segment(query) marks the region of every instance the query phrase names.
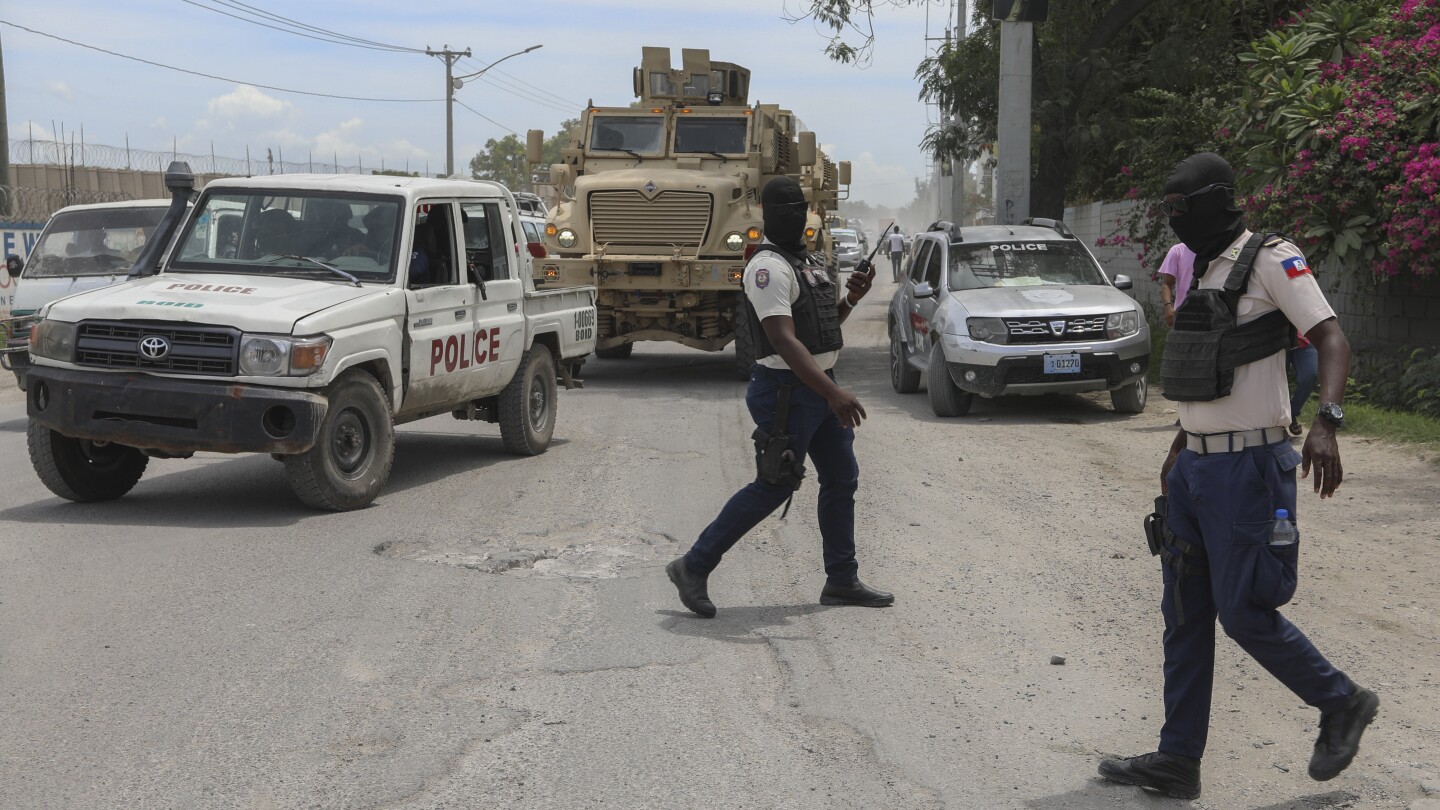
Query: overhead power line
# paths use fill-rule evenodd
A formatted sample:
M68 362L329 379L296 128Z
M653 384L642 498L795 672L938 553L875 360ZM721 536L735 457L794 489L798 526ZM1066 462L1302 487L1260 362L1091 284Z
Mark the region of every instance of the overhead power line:
M400 53L423 52L416 49L370 42L296 23L316 33L312 33L283 25L270 24L261 20L234 13L194 0L181 0L181 2L234 19L278 31L329 43L374 50ZM226 7L235 7L228 3L218 0Z
M566 109L573 110L579 110L583 105L570 99L558 95L550 91L527 82L512 74L497 68L492 72L504 77L514 84L540 95L540 100L559 103L565 105ZM477 68L481 65L473 59L465 59L461 61L474 63Z
M169 65L109 50L26 27L0 18L0 24L65 43L129 60L173 71L234 84L243 84L258 88L298 95L356 101L386 103L433 103L445 101L439 98L420 99L360 97L292 89L224 77Z
M503 124L481 113L458 99L454 102L483 119L513 134L519 136L518 132Z

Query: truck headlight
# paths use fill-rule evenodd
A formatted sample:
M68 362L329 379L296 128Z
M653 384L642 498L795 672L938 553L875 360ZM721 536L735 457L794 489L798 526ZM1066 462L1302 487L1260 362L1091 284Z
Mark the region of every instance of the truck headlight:
M574 230L569 228L563 228L558 231L556 235L556 239L559 246L563 248L572 248L577 242L577 236Z
M30 355L68 362L73 360L77 327L74 323L45 319L31 327L28 348Z
M299 376L313 373L322 367L332 342L329 336L295 339L283 337L255 335L242 338L240 357L240 374L247 376Z
M726 248L732 251L739 251L743 249L744 245L744 237L738 232L733 232L726 235L724 240L724 244Z
M1133 310L1111 314L1106 318L1106 334L1108 339L1115 339L1135 334L1139 331L1139 314Z
M973 317L966 320L968 330L971 338L983 342L998 344L1006 344L1008 335L1008 330L1003 320L996 318L977 318Z

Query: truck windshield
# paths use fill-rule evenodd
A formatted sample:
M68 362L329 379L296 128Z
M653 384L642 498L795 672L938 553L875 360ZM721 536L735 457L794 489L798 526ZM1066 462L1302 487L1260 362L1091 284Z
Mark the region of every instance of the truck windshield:
M966 290L996 287L1020 287L1054 285L1106 285L1107 281L1093 260L1079 245L1068 242L1028 242L980 244L952 244L950 248L949 285L951 290Z
M182 272L234 272L289 275L333 275L302 257L320 260L366 281L385 281L393 276L395 245L398 237L400 204L397 199L357 195L319 195L296 192L249 192L228 190L206 196L201 210L189 220L178 244L182 245L170 268Z
M689 153L744 154L746 150L747 119L742 117L731 118L678 116L676 120L675 143L674 149L677 154Z
M23 272L24 279L115 275L129 272L165 211L165 207L128 207L65 212L53 217L33 249Z
M614 116L597 116L592 119L592 126L589 147L591 151L607 151L630 152L642 155L659 155L663 149L664 120L660 117Z

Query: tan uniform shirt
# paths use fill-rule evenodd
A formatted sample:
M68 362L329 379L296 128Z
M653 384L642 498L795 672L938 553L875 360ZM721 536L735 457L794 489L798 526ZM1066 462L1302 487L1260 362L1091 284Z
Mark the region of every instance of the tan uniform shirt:
M1237 368L1231 395L1208 402L1177 402L1182 429L1195 433L1214 433L1284 426L1291 422L1285 355L1283 349L1268 357ZM1257 254L1248 287L1237 305L1237 322L1242 325L1279 308L1302 335L1334 314L1300 251L1287 241L1273 247L1262 247ZM1221 288L1251 233L1247 231L1209 265L1199 284L1200 288Z
M789 262L774 252L768 250L753 256L746 266L743 278L744 291L761 320L778 315L792 316L792 308L800 293L797 278ZM813 356L817 365L822 371L832 369L838 357L838 350ZM768 368L788 370L788 366L778 353L759 358L758 363ZM769 244L768 240L761 244Z

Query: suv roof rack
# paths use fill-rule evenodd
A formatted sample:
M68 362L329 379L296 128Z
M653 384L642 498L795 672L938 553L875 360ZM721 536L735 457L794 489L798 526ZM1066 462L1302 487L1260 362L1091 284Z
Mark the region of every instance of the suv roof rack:
M1035 217L1030 217L1023 220L1022 224L1040 227L1047 227L1053 229L1063 237L1070 238L1076 238L1063 221L1049 218Z

